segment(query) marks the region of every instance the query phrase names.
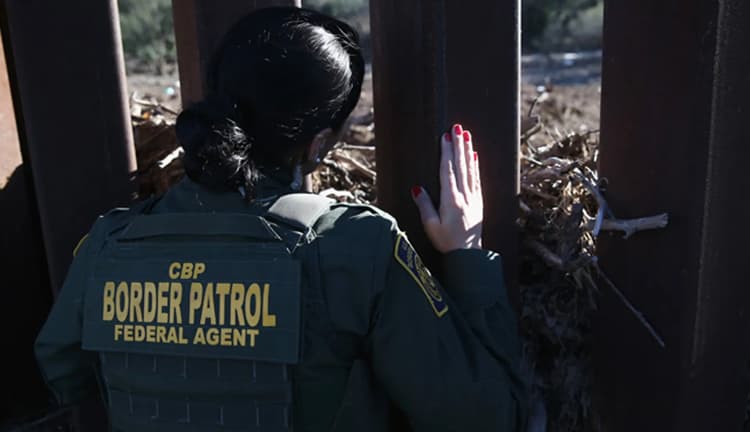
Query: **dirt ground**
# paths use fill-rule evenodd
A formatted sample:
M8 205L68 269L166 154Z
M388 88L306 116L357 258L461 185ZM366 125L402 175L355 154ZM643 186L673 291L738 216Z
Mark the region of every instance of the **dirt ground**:
M163 104L176 111L180 110L182 105L180 95L180 84L178 75L170 75L160 76L136 74L128 77L128 90L130 96L140 100L155 100ZM368 112L371 108L373 103L372 98L372 75L368 68L363 87L363 91L359 106L356 109L354 115L362 115Z
M549 94L539 99L533 113L539 112L539 105L545 105L542 111L547 115L545 123L549 126L557 127L561 133L574 129L579 132L598 130L600 123L600 111L601 85L597 82L588 84L572 85L562 85L542 87ZM521 105L521 117L528 116L531 105L539 96L541 88L525 84L522 88Z

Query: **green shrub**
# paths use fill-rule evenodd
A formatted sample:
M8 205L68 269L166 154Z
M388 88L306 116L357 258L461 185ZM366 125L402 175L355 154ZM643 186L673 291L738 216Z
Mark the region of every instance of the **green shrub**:
M171 0L119 0L121 30L126 63L130 72L139 72L146 71L158 73L163 72L164 67L176 63L176 53Z
M543 51L563 49L590 48L596 44L596 31L600 31L593 22L601 18L601 0L522 0L522 42L525 51ZM126 63L129 72L140 72L163 73L166 67L172 67L176 62L176 55L171 0L119 0L121 26ZM347 21L362 35L364 48L369 52L369 0L303 0L303 5Z
M347 18L367 14L369 10L369 4L368 0L303 0L303 6L306 7L317 10L323 13L341 18Z
M162 73L166 67L173 66L176 62L176 53L171 0L118 0L120 12L120 20L124 50L128 72L139 72ZM369 0L303 0L304 6L347 20L357 29L365 39L369 33L369 24L367 20L369 9Z
M581 33L583 37L589 36L584 33L590 33L590 29L584 28L581 24L591 27L591 23L581 21L581 17L593 9L601 6L603 0L522 0L522 43L525 50L565 49L565 45L572 45L573 50L579 38L577 33ZM563 43L562 39L574 41L570 43Z

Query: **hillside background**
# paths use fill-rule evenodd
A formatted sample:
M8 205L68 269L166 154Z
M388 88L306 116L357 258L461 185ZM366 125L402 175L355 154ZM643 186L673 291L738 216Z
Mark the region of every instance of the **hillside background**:
M522 0L522 41L524 53L542 53L599 50L601 45L603 6L602 0ZM174 73L176 59L171 0L119 0L123 41L129 73L143 73L166 74ZM360 32L365 49L369 48L370 33L368 0L305 0L303 4L307 7L335 16L348 22Z

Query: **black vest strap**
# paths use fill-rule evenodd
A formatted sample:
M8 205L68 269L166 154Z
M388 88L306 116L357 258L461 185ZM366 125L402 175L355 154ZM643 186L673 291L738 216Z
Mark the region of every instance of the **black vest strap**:
M217 237L224 236L241 237L250 240L273 241L281 241L281 239L263 218L246 214L218 213L178 213L174 214L156 214L136 216L123 233L119 236L119 240L139 240L153 237L174 236L206 236Z

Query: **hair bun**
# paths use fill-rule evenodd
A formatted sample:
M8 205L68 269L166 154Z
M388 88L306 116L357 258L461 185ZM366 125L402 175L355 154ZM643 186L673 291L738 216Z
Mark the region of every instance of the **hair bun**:
M185 170L191 178L216 189L232 189L242 185L252 167L250 155L251 143L245 131L240 124L236 106L227 99L214 96L210 96L203 101L197 103L186 109L178 116L175 128L177 137L185 152L184 159Z
M217 129L221 129L228 119L233 121L236 117L236 106L232 104L229 100L215 96L210 96L202 101L194 104L181 112L177 119L176 126L176 135L186 152L197 145L199 147L205 139L206 135Z

